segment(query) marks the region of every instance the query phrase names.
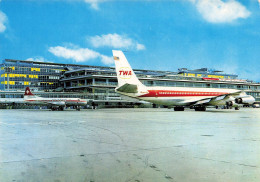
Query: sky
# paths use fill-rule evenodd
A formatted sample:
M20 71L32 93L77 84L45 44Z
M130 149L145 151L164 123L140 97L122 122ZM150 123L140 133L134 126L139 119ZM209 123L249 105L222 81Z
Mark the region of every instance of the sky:
M112 56L112 50L123 50L129 62L134 69L143 69L169 71L175 71L179 68L197 69L205 67L223 71L227 73L238 74L239 78L253 80L260 83L260 0L158 0L0 0L0 60L9 59L43 61L50 62L114 67Z

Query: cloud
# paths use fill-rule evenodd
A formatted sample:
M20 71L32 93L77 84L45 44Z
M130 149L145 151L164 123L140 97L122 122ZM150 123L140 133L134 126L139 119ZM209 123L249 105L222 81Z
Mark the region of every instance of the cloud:
M99 8L98 4L104 2L108 0L84 0L84 2L89 4L92 6L90 7L96 10L99 10Z
M37 57L34 57L26 59L28 61L41 62L50 62L48 61L44 58L40 56L35 56Z
M136 48L138 50L144 50L145 48L146 47L142 44L137 43Z
M114 64L114 60L113 57L103 56L105 55L100 55L101 59L102 62L106 65L110 65Z
M99 35L91 37L90 36L89 40L94 47L104 47L121 48L131 49L140 50L144 50L145 48L145 46L130 38L129 38L125 35L120 35L115 33L113 34L109 34L98 36Z
M62 57L62 58L75 60L77 63L81 62L85 62L90 60L99 58L104 64L109 65L113 64L114 62L112 58L101 54L95 51L91 50L87 48L82 48L74 46L73 48L64 47L60 46L55 46L57 47L51 47L47 50L56 56L58 57Z
M7 17L1 10L0 12L0 33L3 33L6 29L5 23L7 22ZM0 1L1 3L1 0Z
M86 48L72 49L65 47L59 46L55 46L57 47L51 47L49 48L49 52L50 52L56 56L58 57L62 57L66 59L72 59L76 61L77 62L83 62L88 61L88 60L97 58L99 55L100 54L96 52Z
M245 18L249 17L251 13L244 6L238 2L234 0L228 0L224 2L221 0L188 0L191 2L195 5L199 12L206 21L213 23L229 23L240 18Z

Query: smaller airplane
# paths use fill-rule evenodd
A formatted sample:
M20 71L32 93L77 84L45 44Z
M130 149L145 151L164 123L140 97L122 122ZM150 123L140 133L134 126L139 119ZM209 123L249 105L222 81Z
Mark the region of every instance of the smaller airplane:
M87 103L87 101L79 98L45 98L33 95L29 87L26 87L24 97L24 102L27 104L31 105L35 105L50 106L50 107L52 111L57 110L63 111L65 107L68 107L73 106L76 110L80 111L80 106L85 106Z

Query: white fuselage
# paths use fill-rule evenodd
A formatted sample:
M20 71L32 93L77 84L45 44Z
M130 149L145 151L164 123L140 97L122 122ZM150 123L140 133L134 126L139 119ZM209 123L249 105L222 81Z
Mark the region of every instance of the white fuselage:
M176 87L146 87L146 91L138 91L138 93L132 93L118 92L121 94L126 95L130 97L138 98L138 99L150 102L157 104L171 106L182 106L191 105L189 104L200 100L214 98L214 97L237 92L240 90L230 89L206 88ZM225 102L223 102L224 106ZM219 101L218 104L219 106Z
M24 103L24 99L22 98L0 98L0 104L12 104L16 103L23 104Z
M25 103L35 105L49 105L66 106L83 106L87 104L87 101L83 100L84 99L74 98L40 98L42 97L26 98L25 96Z

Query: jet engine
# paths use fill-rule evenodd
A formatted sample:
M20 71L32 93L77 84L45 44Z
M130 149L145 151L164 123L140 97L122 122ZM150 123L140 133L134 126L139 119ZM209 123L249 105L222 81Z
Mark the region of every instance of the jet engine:
M245 97L236 98L235 100L235 103L240 104L253 104L255 102L255 98L251 96L247 96Z
M226 104L226 106L233 106L235 104L234 101L227 101Z

